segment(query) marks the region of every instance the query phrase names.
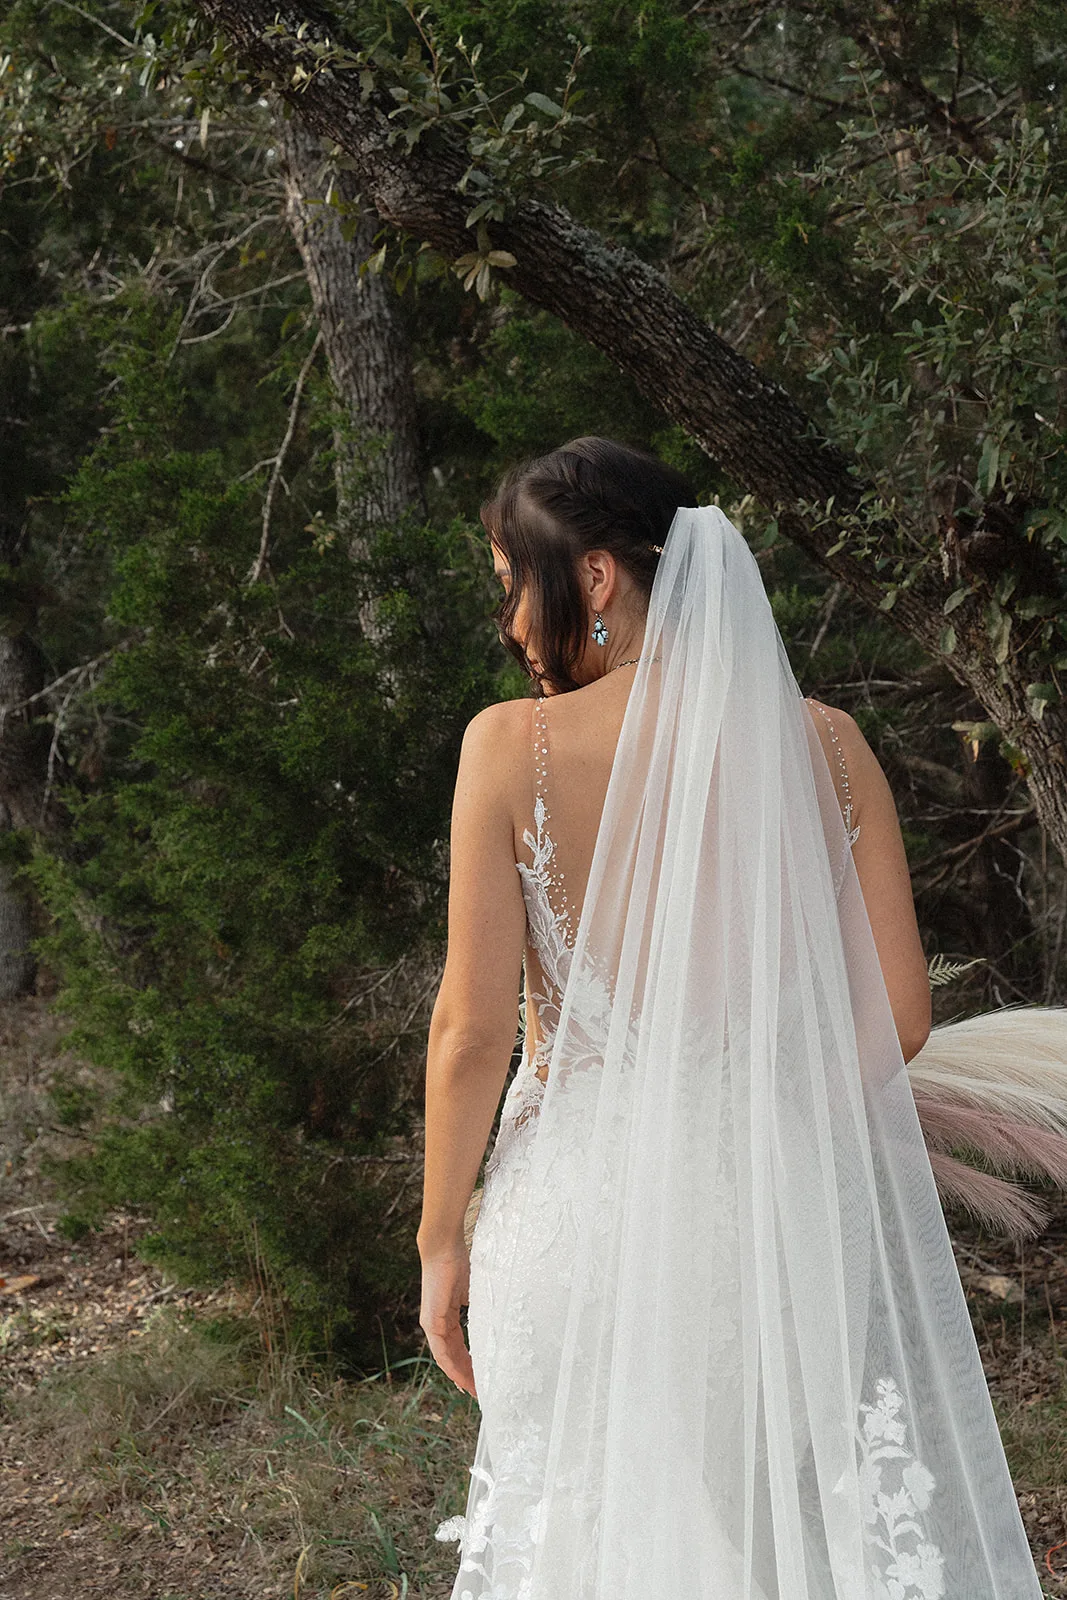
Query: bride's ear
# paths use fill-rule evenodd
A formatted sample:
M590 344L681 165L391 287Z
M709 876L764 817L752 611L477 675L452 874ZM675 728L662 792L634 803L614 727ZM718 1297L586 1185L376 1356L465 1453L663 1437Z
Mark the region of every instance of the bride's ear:
M615 557L608 551L594 549L584 553L579 562L579 580L584 594L595 610L603 611L616 592L618 567Z

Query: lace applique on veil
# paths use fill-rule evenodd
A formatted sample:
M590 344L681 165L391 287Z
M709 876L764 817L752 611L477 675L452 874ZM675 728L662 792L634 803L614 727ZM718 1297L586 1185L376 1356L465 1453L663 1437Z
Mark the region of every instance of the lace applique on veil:
M860 1454L860 1477L868 1571L874 1583L874 1600L941 1600L946 1590L944 1554L926 1536L918 1515L929 1507L936 1479L907 1446L903 1396L894 1379L885 1375L876 1383L877 1401L860 1405L863 1423L854 1430ZM883 1480L883 1472L892 1477L892 1484Z

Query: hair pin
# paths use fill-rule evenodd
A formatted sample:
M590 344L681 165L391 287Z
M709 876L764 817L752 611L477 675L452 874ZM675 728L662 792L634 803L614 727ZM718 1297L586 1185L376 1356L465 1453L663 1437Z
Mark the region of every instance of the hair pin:
M657 553L662 553L663 547L657 544L650 544L649 547L651 550Z

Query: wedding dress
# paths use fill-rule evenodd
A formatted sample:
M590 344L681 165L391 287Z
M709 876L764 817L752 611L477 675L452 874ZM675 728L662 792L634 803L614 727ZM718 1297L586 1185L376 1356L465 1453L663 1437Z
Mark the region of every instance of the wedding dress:
M594 784L557 782L550 701L535 704L530 860L517 862L527 909L527 1050L504 1100L471 1246L468 1334L482 1416L466 1512L437 1529L461 1547L452 1600L1041 1600L1041 1591L1007 1466L851 854L857 829L792 672L751 550L721 510L681 507L663 546L638 663L602 800ZM560 902L563 886L584 881L579 910Z

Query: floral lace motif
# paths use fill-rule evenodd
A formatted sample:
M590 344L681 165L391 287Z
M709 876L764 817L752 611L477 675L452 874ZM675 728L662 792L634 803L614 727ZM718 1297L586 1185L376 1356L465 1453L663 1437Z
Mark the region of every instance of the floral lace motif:
M570 918L567 912L553 912L549 896L550 869L556 846L545 826L546 809L543 798L538 794L534 809L536 835L526 828L523 838L533 857L531 864L516 862L526 903L528 931L546 982L546 992L531 994L536 1005L541 1036L533 1056L534 1068L547 1066L552 1034L558 1024L560 1005L570 971L573 950L567 939Z
M876 1382L877 1401L859 1406L864 1421L855 1431L860 1454L859 1479L864 1522L864 1538L869 1550L870 1600L940 1600L945 1593L944 1559L939 1547L928 1540L917 1514L928 1509L936 1479L907 1446L903 1416L904 1398L891 1375Z
M946 1589L943 1552L926 1537L918 1514L929 1507L936 1479L906 1445L906 1425L900 1415L905 1401L892 1377L883 1377L876 1382L877 1402L859 1406L863 1421L854 1431L860 1450L859 1479L865 1542L869 1551L867 1600L942 1600ZM496 1522L507 1496L507 1485L476 1465L470 1475L485 1488L474 1517L455 1516L437 1526L436 1539L463 1545L461 1572L476 1572L493 1584L489 1589L459 1591L459 1600L520 1600L541 1530L541 1501L526 1497L518 1525L509 1529L507 1516ZM485 1565L485 1553L492 1549L496 1574L511 1565L517 1568L517 1585L494 1582ZM511 1487L512 1497L526 1476L516 1461L516 1478ZM887 1462L893 1462L891 1485L883 1478ZM536 1441L530 1440L531 1452L537 1454Z

